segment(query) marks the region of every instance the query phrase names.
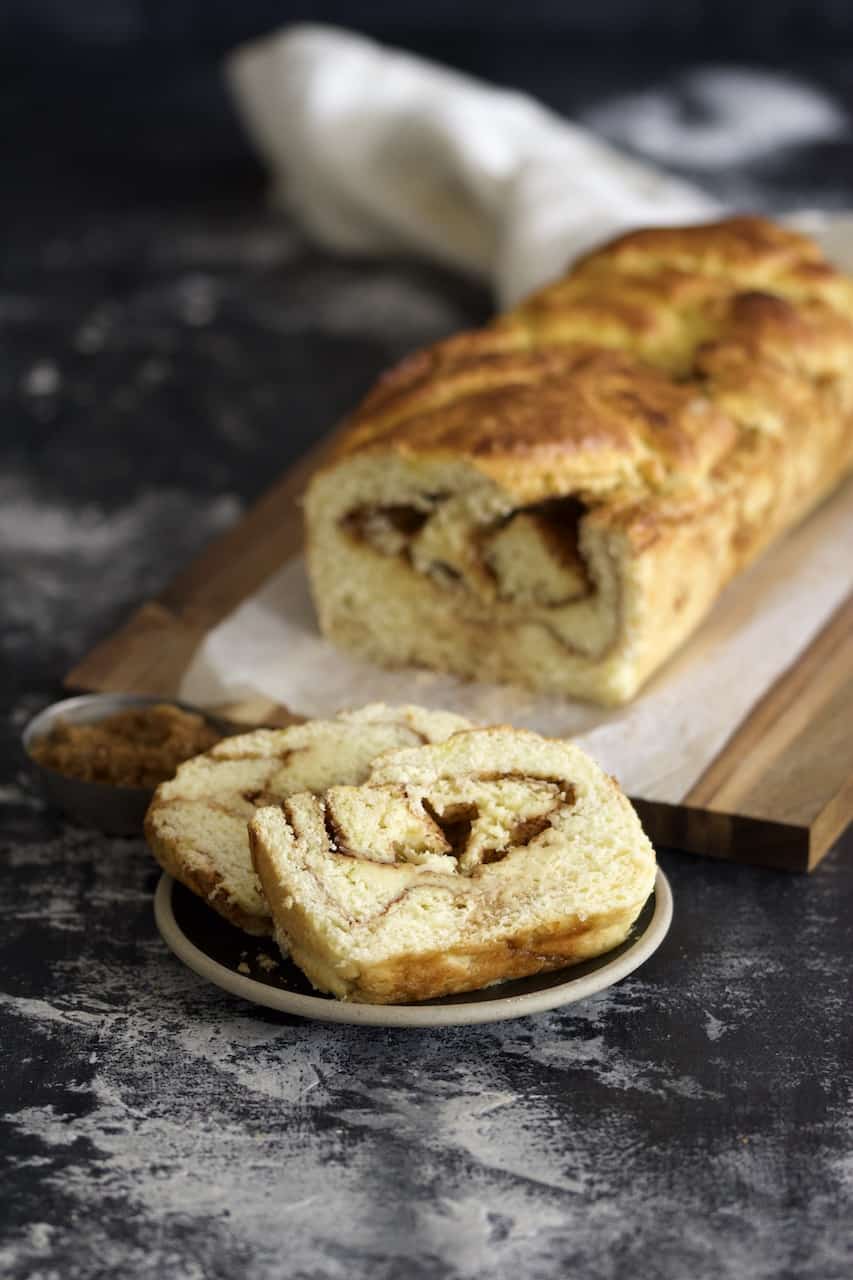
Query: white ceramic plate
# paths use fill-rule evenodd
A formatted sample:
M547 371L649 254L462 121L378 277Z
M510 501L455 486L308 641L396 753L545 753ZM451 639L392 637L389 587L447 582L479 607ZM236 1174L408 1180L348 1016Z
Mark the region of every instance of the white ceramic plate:
M214 985L259 1005L307 1018L354 1024L401 1027L453 1026L504 1020L541 1012L581 1000L619 981L646 961L662 943L672 919L672 895L667 879L658 868L655 888L626 941L619 947L599 957L562 971L505 982L477 991L412 1005L377 1005L342 1002L316 993L294 963L283 959L271 939L254 938L233 927L167 874L162 875L154 899L156 923L165 943L184 964Z

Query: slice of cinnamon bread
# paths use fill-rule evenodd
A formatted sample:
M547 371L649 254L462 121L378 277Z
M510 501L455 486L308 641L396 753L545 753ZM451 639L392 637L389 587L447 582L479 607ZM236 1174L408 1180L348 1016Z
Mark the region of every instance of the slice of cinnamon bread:
M376 761L365 784L291 796L282 806L261 808L249 826L254 862L274 917L277 938L316 987L340 998L372 1003L404 1003L477 988L502 980L557 968L601 954L622 942L653 888L656 856L632 807L615 782L573 744L502 727L456 733L441 744L395 751Z
M295 792L322 790L337 783L355 783L363 780L376 756L393 749L440 741L457 730L470 727L469 721L453 714L410 706L396 707L374 704L329 720L316 720L278 730L260 730L224 739L207 752L181 765L174 779L158 787L146 816L145 831L149 845L163 868L206 901L230 922L252 934L266 934L273 930L269 910L252 867L246 825L259 806L277 804Z

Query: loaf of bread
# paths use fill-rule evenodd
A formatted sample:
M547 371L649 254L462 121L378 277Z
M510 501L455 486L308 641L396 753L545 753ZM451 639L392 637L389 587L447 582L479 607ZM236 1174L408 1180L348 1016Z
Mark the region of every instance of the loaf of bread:
M470 727L469 721L447 712L374 704L329 720L317 720L278 730L260 730L224 739L207 752L181 764L174 778L157 788L145 820L145 834L150 847L162 867L234 924L252 934L268 934L273 930L270 914L252 865L246 824L260 806L279 803L295 792L323 790L336 783L362 782L376 756L393 749L440 741L458 730Z
M614 705L629 699L696 626L728 580L839 483L853 460L853 282L829 266L812 240L754 216L709 225L631 233L580 261L567 276L480 331L463 334L415 355L384 377L353 416L331 461L315 476L306 497L307 555L321 630L340 645L381 664L418 664L475 678L516 683Z
M273 915L277 940L317 988L343 999L372 1003L402 1003L475 989L506 979L560 968L607 951L623 941L653 888L656 857L633 809L616 784L576 746L507 727L458 732L440 744L394 751L377 760L366 783L292 796L280 806L259 809L249 827L254 862Z

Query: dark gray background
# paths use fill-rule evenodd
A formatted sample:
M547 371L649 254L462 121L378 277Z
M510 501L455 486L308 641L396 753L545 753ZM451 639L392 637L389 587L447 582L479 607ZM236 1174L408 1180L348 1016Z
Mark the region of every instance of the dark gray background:
M0 240L0 588L3 658L0 804L0 1097L4 1114L0 1272L11 1277L537 1277L840 1280L852 1271L851 987L853 879L849 840L808 880L661 852L676 895L676 920L666 945L636 976L578 1008L492 1028L408 1034L316 1026L254 1010L205 986L167 953L154 931L150 902L157 874L141 841L109 840L65 825L34 793L16 735L29 715L56 695L68 666L174 572L355 400L387 363L415 345L487 316L490 301L478 287L419 264L335 261L263 205L263 180L221 89L217 60L225 47L290 11L276 4L21 3L0 6L2 233ZM658 87L688 122L698 114L688 71L711 60L782 66L850 108L849 5L622 4L470 6L332 6L299 15L344 17L480 74L529 90L577 119L634 89ZM763 207L852 202L850 133L701 174L710 187Z
M62 0L5 0L0 8L0 30L8 40L28 44L36 33L49 35L57 44L140 45L149 40L198 50L202 46L221 52L239 41L291 21L319 21L335 23L399 42L415 42L422 53L428 41L450 41L464 32L479 43L484 37L539 42L556 38L591 47L626 39L659 49L677 49L704 56L749 54L764 58L776 56L786 61L801 54L805 46L828 47L853 32L853 12L841 0L604 0L594 3L572 3L565 0L513 0L501 5L488 0L408 0L394 5L385 0L347 0L299 5L285 0L246 0L237 6L229 0L82 0L74 5Z

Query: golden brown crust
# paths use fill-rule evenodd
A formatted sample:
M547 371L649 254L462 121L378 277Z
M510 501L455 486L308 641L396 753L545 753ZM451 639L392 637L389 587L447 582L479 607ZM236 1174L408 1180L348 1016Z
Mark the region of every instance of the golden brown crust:
M197 851L191 863L177 848L173 841L163 839L153 821L146 816L144 834L149 847L160 865L165 871L208 904L230 923L247 933L258 936L269 936L272 931L272 920L268 917L262 917L244 910L230 898L223 884L223 878L208 857Z
M458 335L408 359L383 378L353 416L338 456L386 447L410 457L444 453L467 460L528 501L532 482L517 467L547 470L551 494L608 478L647 496L681 483L705 484L713 468L745 447L772 408L781 434L791 437L802 430L803 412L825 415L837 378L851 391L853 377L853 283L825 262L813 241L758 217L741 217L712 225L634 232L580 261L567 276L480 331Z
M631 929L636 912L608 912L567 926L564 922L552 929L482 946L470 945L408 957L399 957L364 971L353 981L347 999L369 1003L408 1003L438 998L460 991L460 970L465 972L465 990L478 990L496 983L562 969L602 954L621 944Z

